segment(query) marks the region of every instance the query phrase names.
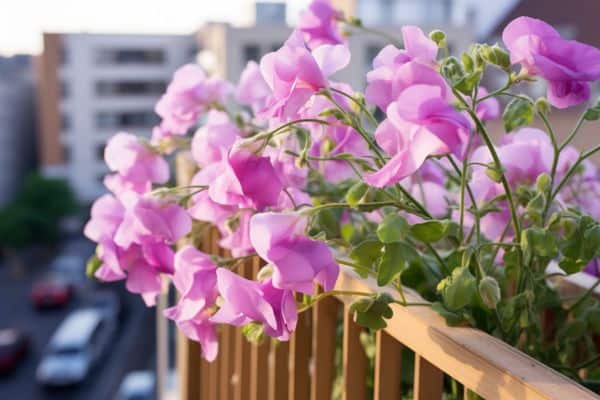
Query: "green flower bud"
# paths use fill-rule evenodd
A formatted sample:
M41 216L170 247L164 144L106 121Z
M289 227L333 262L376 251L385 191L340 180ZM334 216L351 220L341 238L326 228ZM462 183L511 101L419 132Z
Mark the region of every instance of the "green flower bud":
M447 47L446 36L446 35L443 31L439 30L434 30L429 33L429 38L437 44L439 48L443 48Z
M490 276L486 276L480 281L479 286L479 293L484 303L491 309L495 309L497 305L501 298L501 293L499 285L496 279Z
M539 97L535 102L535 110L541 114L546 115L550 112L550 105L548 101L545 97Z
M257 274L257 280L259 281L263 281L268 279L272 276L273 272L273 268L272 264L267 264L259 270Z

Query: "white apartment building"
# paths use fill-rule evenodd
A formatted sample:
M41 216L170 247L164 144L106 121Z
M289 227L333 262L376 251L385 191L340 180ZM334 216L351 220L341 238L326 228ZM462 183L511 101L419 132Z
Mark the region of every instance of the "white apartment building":
M67 178L81 202L89 202L104 191L101 180L107 171L103 161L104 146L108 138L117 131L124 131L149 136L152 128L159 120L153 109L155 104L178 67L195 59L196 51L193 35L173 35L59 34L49 33L44 35L44 50L39 60L38 77L39 110L40 118L39 156L42 170L45 174Z

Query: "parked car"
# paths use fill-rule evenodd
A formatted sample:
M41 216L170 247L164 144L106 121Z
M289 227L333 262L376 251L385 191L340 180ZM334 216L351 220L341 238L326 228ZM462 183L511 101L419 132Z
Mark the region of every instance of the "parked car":
M108 349L115 330L115 321L97 309L87 308L72 312L61 324L52 337L45 353L36 371L36 378L39 383L46 386L67 386L81 383L87 376Z
M155 376L154 372L147 370L149 371L133 371L127 374L121 383L118 391L115 400L151 400L155 399Z
M4 374L14 370L20 361L24 358L28 351L30 345L28 337L20 330L12 328L5 329L0 329L0 374Z
M56 276L49 275L36 282L33 286L30 295L31 300L36 307L41 309L46 308L51 308L64 306L69 302L73 295L73 290L71 285L66 281Z
M62 254L53 260L49 267L49 272L54 275L59 277L75 287L86 285L89 281L86 275L86 260L81 256L70 254Z

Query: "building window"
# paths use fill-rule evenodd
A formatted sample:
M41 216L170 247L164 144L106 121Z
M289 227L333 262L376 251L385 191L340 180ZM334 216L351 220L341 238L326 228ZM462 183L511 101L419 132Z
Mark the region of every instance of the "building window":
M121 129L144 128L151 128L159 123L159 117L154 112L147 110L141 110L139 111L131 111L117 112L101 111L96 114L96 125L98 129Z
M382 48L380 45L372 44L371 44L366 47L365 56L365 64L366 66L369 71L372 67L372 63L375 57L378 55Z
M100 144L96 146L96 157L99 161L103 161L104 160L105 144Z
M96 62L100 64L163 64L165 60L165 52L161 49L137 49L133 48L127 49L105 49L99 49L96 54Z
M166 88L166 83L163 81L153 80L155 81L97 81L95 87L97 96L110 96L114 95L121 96L156 95L163 94Z
M246 63L250 61L258 61L260 58L260 49L258 45L252 44L246 44L248 45L244 45L243 49L244 57L244 63Z
M61 127L60 127L63 132L69 131L71 127L71 123L70 118L68 114L61 113L60 116L60 121Z
M63 145L62 148L63 163L70 163L72 159L72 156L70 147L66 145Z
M65 99L69 97L69 85L68 83L64 81L60 81L60 85L59 89L60 93L59 94L60 98Z

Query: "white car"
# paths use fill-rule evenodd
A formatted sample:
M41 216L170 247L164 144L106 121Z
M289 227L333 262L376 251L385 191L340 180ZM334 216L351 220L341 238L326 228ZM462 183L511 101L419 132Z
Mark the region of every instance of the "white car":
M155 399L155 372L149 371L132 371L126 375L121 384L117 393L115 400L151 400Z
M37 368L36 377L38 383L47 386L65 386L77 384L84 380L103 354L107 351L116 328L114 319L107 318L106 314L96 309L91 308L75 311L64 320L51 339L45 354Z

